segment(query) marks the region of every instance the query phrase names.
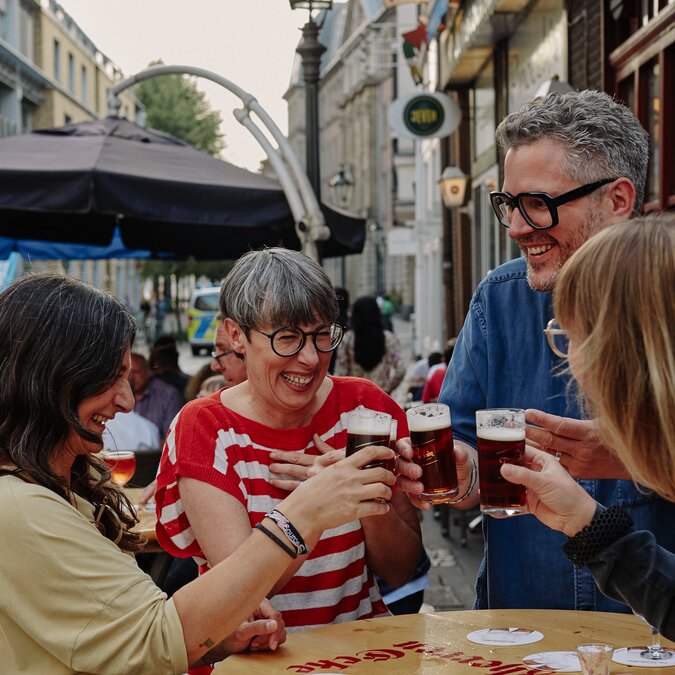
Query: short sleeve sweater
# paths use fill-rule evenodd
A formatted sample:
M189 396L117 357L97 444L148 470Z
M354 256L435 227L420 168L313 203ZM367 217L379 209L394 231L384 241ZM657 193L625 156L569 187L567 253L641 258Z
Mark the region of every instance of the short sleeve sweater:
M160 465L156 495L158 540L165 550L177 557L195 556L202 573L208 569L204 554L195 538L183 506L177 483L178 476L202 480L236 497L247 510L252 528L262 520L266 512L284 499L287 493L270 485L270 452L298 451L314 455L320 454L311 439L314 433L335 449L346 447L346 431L350 412L360 406L387 412L397 421L397 438L408 435L405 415L399 406L378 387L366 380L350 377L332 377L333 387L326 400L307 427L286 429L274 429L242 416L222 405L217 394L188 403L174 421L168 435ZM307 559L284 588L271 599L272 604L282 613L286 627L291 631L388 614L372 574L366 566L364 534L359 520L325 532Z

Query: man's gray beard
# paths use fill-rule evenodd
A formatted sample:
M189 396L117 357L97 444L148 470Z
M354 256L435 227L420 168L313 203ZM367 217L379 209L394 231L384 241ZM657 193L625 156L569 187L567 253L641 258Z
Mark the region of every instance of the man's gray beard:
M562 268L569 258L592 236L605 226L606 224L600 215L592 208L592 202L586 211L587 218L581 225L574 238L569 241L565 246L560 248L561 254L555 268L548 277L537 284L533 283L534 271L528 258L526 256L527 278L528 284L534 291L543 292L552 292L560 272Z

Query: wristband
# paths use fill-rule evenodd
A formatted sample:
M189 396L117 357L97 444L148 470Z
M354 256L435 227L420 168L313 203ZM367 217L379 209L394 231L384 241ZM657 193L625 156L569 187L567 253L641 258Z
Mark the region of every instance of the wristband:
M460 497L454 500L445 502L445 503L454 505L462 502L468 499L471 495L473 491L476 484L478 474L475 460L471 457L471 471L469 484L467 489L464 494Z
M308 553L308 549L301 535L293 525L281 512L276 509L272 509L266 513L265 517L269 518L274 521L279 528L284 533L295 549L296 555L304 555Z
M582 567L594 560L598 553L630 531L634 525L629 513L622 506L615 505L596 513L591 522L565 543L563 550L568 559L576 566Z
M272 532L259 522L255 527L262 532L267 536L286 552L293 559L297 559L297 554L291 547L286 544Z

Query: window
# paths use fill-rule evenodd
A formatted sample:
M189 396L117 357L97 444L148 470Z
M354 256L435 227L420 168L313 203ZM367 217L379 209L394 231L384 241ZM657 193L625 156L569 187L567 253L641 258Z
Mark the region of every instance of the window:
M644 207L645 212L675 208L675 129L672 124L664 124L664 120L672 120L675 115L675 0L641 0L634 5L625 6L620 16L616 19L620 44L610 53L609 60L616 73L616 91L619 97L633 109L650 136L650 153Z
M57 81L61 81L61 48L59 40L54 39L53 44L53 67L54 77Z
M89 94L88 89L88 71L85 65L81 65L81 89L80 94L82 102L86 104L88 103Z
M64 114L64 125L67 125L71 123L72 122L72 118L70 115L66 114Z
M73 94L75 91L75 66L74 57L72 53L68 53L68 88Z

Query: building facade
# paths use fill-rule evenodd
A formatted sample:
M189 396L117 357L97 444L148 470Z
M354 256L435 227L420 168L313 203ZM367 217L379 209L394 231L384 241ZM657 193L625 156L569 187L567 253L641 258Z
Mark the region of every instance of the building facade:
M321 195L323 200L365 218L367 223L366 243L362 254L324 260L323 264L335 285L348 289L352 301L362 295L390 294L404 306L410 308L414 302L414 251L409 231L415 219L415 165L413 141L395 139L390 132L387 117L390 104L398 96L415 88L401 53L401 33L416 26L417 6L408 4L387 8L383 0L348 0L317 16L317 22L321 24L320 40L327 49L322 58L319 101ZM305 102L300 60L296 58L289 88L285 95L288 104L289 140L300 158L305 158ZM341 201L331 187L331 181L341 172L351 186Z

